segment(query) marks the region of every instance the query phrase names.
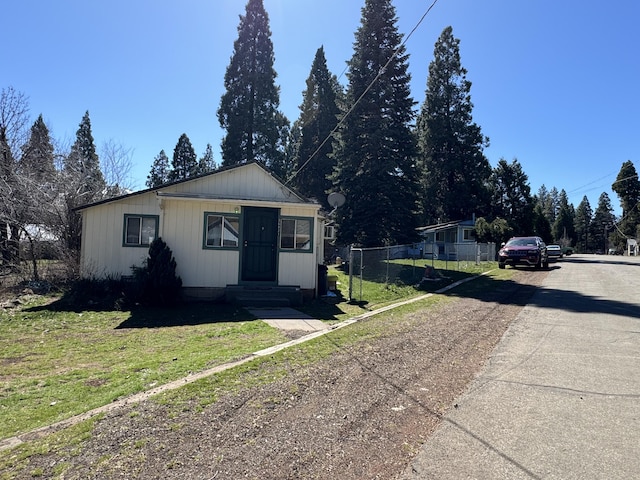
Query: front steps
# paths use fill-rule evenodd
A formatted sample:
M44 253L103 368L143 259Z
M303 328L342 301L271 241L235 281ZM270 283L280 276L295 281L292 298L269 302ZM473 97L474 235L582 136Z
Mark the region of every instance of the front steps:
M302 305L303 299L301 288L297 286L259 286L237 285L227 285L225 292L225 300L229 303L235 303L243 306L262 307L281 307L298 306Z

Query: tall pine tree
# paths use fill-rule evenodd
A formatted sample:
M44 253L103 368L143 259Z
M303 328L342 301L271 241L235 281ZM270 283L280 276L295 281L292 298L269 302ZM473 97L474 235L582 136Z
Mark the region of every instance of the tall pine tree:
M30 135L27 142L22 148L22 154L18 167L20 172L24 175L28 175L38 181L43 182L53 182L56 171L54 161L54 148L50 137L49 130L44 121L42 115L39 116L31 128Z
M540 205L541 209L549 224L553 225L558 211L558 191L556 187L552 187L549 191L544 184L539 189L536 198L537 205Z
M530 187L528 183L528 178L516 158L510 164L504 159L500 159L489 180L490 189L492 197L492 218L500 217L507 220L512 230L518 235L529 235L533 233L534 203L530 193Z
M635 238L640 235L639 229L640 225L640 179L633 163L629 160L623 163L616 179L612 186L612 190L618 195L622 209L622 217L618 226L618 233L615 241L617 249L621 251L626 250L626 241L628 237Z
M565 247L571 246L575 244L576 237L574 225L575 210L568 200L568 196L563 188L558 195L558 212L555 221L552 226L552 232L554 240L562 246Z
M340 110L337 102L338 94L335 89L337 82L328 70L323 46L317 50L312 66L310 74L306 81L306 88L303 94L303 101L300 107L301 113L299 119L293 127L299 130L293 161L295 165L296 175L293 182L300 192L310 198L314 198L328 210L329 205L326 199L328 191L332 185L330 178L335 164L333 156L333 141L329 136L336 127Z
M73 179L72 183L81 185L80 191L81 201L85 203L101 199L106 188L106 183L102 172L100 168L99 159L96 149L92 132L88 110L84 115L79 125L76 135L76 140L72 146L69 154L64 162L64 171L67 176Z
M196 171L196 175L202 175L214 171L217 167L213 154L213 150L211 144L207 144L204 152L202 156L198 161L198 165Z
M245 15L240 17L237 39L234 43L234 50L224 78L225 93L223 94L217 114L220 125L226 132L222 142L222 166L229 166L253 161L257 161L282 173L284 166L284 148L288 134L288 120L279 110L279 87L275 85L274 55L268 16L264 8L262 0L248 0Z
M593 252L593 245L592 240L589 234L591 227L593 212L588 199L585 195L575 211L574 222L574 227L576 235L576 248L578 252L584 253Z
M466 79L467 70L461 66L458 39L454 38L452 27L446 27L435 44L434 59L430 64L425 100L421 108L416 124L424 172L422 199L422 210L427 223L450 220L462 220L471 218L473 214L486 214L488 203L487 181L491 173L491 167L483 152L484 147L488 145L488 138L482 135L480 127L472 121L471 82Z
M146 181L146 186L150 188L155 188L169 182L170 164L168 157L163 149L154 159L151 169Z
M609 249L609 232L614 231L616 220L610 198L606 192L604 192L599 196L598 204L594 212L593 219L591 223L590 237L596 250L602 250L602 252L606 254Z
M347 102L351 109L341 125L336 146L337 162L333 178L336 190L346 195L346 203L337 210L338 235L340 242L369 247L397 243L408 243L416 239L417 176L414 162L417 150L415 138L409 126L414 117L413 107L415 103L410 94L408 66L408 56L397 28L397 18L390 0L366 0L362 12L361 25L355 33L354 53L349 62Z
M179 138L178 142L174 150L172 161L172 168L168 176L169 181L174 181L183 180L192 177L197 173L198 165L197 156L188 136L183 133Z
M106 184L100 166L92 133L88 110L83 117L76 133L76 139L64 161L63 167L64 183L64 208L60 210L63 217L61 223L64 227L62 234L68 249L72 251L79 251L81 242L81 215L75 211L76 207L102 199L106 192Z

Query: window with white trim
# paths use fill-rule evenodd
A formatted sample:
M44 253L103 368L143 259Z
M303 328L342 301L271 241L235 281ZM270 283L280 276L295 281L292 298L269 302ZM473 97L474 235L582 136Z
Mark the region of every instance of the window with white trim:
M331 225L325 225L324 228L324 239L327 239L332 240L336 238L335 226Z
M134 215L126 214L124 221L124 231L123 246L141 246L148 247L158 235L158 229L159 217L152 215Z
M239 228L240 222L239 217L234 215L205 213L205 237L204 246L207 248L237 248L239 245Z
M280 221L280 249L287 250L303 251L310 252L312 249L312 219L306 218L282 218Z

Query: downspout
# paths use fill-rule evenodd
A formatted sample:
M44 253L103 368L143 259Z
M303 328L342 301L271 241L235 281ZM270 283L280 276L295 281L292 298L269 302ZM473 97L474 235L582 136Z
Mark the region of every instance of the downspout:
M159 196L157 191L156 196L160 212L159 219L159 230L158 235L159 237L164 238L164 199Z

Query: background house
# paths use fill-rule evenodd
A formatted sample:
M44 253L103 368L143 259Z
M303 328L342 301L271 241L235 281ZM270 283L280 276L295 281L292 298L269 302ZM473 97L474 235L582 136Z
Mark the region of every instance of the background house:
M84 206L78 209L82 215L81 274L86 278L122 277L130 275L132 265L141 266L148 253L148 246L156 237L161 237L173 251L186 296L213 300L220 299L232 288L250 297L256 297L255 292L246 292L252 288L289 290L307 296L314 296L317 289L318 265L323 263L323 220L319 213L320 205L304 198L286 186L258 163L250 163L216 171L212 173Z
M443 260L487 261L495 259L495 244L477 244L474 232L475 219L459 221L451 221L417 228L423 240L420 245L424 258L433 258Z

